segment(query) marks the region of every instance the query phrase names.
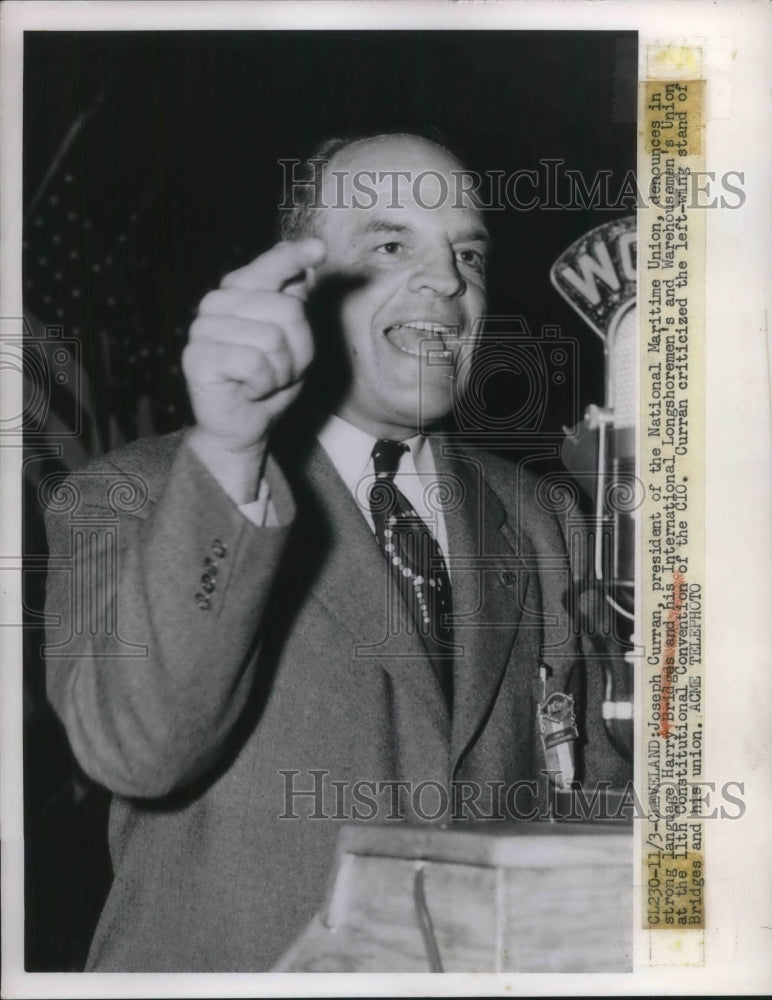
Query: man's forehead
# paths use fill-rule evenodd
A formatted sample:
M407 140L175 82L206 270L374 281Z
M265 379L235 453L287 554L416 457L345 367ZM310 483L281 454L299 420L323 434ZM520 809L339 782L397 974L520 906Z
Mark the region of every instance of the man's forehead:
M366 216L377 211L380 217L386 211L389 217L388 222L365 219L357 220L358 228L401 224L393 218L403 212L428 209L434 212L451 213L458 223L471 226L484 233L485 229L471 193L473 177L457 158L434 143L412 136L385 136L353 143L337 153L327 165L324 174L322 203L327 208L354 209L357 216Z

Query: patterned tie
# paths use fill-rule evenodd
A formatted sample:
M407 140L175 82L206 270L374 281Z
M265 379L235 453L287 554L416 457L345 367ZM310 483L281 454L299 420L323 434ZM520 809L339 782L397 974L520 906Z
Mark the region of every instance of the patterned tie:
M449 623L452 607L450 580L441 550L434 537L408 500L399 490L394 481L401 457L410 448L402 443L390 440L377 440L372 453L376 479L369 494L371 512L378 540L391 569L395 584L412 613L413 620L430 656L450 709L453 701L452 648L452 630Z

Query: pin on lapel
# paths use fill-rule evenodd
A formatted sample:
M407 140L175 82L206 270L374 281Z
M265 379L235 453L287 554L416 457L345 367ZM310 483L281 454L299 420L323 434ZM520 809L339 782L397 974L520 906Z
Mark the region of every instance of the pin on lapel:
M575 717L575 705L573 696L562 692L555 692L547 696L547 680L550 670L543 663L540 668L540 675L543 685L544 700L538 705L537 712L547 768L554 780L557 787L561 789L569 789L574 781L575 771L575 759L574 744L579 735Z

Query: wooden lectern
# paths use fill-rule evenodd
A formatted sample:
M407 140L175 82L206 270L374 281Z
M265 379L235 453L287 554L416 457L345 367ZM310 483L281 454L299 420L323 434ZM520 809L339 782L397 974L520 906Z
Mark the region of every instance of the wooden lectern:
M633 856L632 825L624 823L533 822L471 825L452 828L351 824L341 830L331 888L325 905L272 971L292 972L618 972L631 971Z

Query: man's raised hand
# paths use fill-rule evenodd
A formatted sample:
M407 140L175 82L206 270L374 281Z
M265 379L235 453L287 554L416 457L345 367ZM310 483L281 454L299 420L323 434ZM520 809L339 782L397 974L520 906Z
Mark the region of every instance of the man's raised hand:
M183 353L182 362L197 426L190 438L194 448L216 474L223 464L233 466L235 478L247 481L245 503L251 490L249 469L261 463L269 428L297 397L314 352L312 335L305 313L305 298L315 269L325 258L325 244L315 237L293 242L280 242L246 266L225 276L219 288L204 296L190 330L189 341Z
M296 242L279 243L246 266L225 276L219 288L205 296L199 307L182 360L197 425L231 450L249 449L264 440L270 426L296 397L304 374L313 357L312 334L305 315L304 303L308 282L308 270L323 262L325 249L321 239L311 238Z

